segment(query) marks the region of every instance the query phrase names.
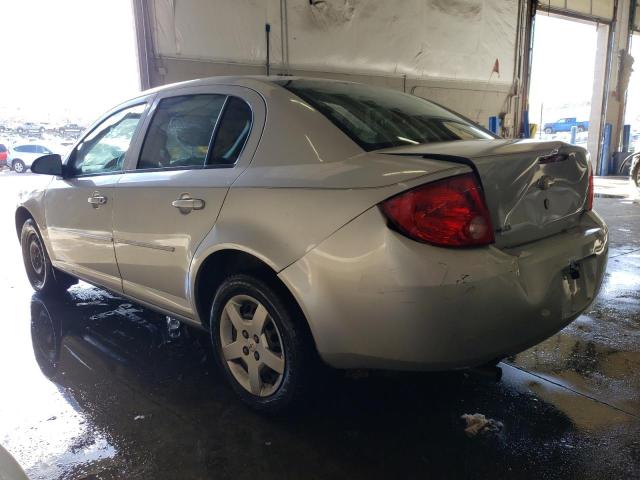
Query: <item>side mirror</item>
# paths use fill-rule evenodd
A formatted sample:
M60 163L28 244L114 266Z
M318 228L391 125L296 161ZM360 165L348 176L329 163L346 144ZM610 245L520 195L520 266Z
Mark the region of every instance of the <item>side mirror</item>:
M62 159L59 154L49 154L40 157L33 161L31 168L32 173L42 174L58 176L63 176L63 170Z

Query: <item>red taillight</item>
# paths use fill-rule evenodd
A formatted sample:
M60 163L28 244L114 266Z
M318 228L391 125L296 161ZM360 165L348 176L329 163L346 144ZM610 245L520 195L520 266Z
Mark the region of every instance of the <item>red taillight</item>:
M494 239L490 216L479 184L473 174L465 174L427 184L401 194L387 200L381 204L382 211L395 228L412 239L439 246L454 247L478 246L493 243Z
M594 193L593 172L591 168L589 170L589 176L588 191L587 196L586 211L591 211L593 206Z

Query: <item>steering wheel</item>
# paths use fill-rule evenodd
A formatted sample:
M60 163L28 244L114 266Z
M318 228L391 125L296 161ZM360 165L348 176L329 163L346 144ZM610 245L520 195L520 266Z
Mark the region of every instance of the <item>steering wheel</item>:
M119 169L122 163L120 162L124 160L125 152L122 152L121 154L111 160L105 165L104 170L106 171Z

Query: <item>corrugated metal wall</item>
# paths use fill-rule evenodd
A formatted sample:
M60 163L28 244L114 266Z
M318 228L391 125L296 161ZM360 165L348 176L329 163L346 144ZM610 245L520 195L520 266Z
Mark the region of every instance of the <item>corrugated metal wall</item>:
M518 0L404 0L400 2L385 2L377 0L181 0L150 0L144 2L151 34L148 56L149 86L212 75L245 74L264 74L266 54L265 23L271 24L271 73L287 73L342 78L408 90L440 102L486 124L489 116L498 114L504 108L513 80L518 9ZM496 59L499 64L499 73L492 73Z

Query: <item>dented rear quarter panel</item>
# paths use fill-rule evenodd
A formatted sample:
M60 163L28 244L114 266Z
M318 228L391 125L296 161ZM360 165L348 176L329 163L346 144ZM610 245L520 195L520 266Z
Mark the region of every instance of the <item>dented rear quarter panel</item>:
M586 309L596 296L606 269L608 246L608 232L605 224L594 212L584 213L579 225L558 235L509 250L502 250L492 246L464 249L441 248L413 241L392 230L378 227L384 221L378 208L372 208L345 226L298 261L281 272L279 276L299 301L308 320L319 352L326 362L338 368L363 368L435 370L466 367L483 364L526 349L560 330ZM573 263L579 265L581 276L576 282L565 276L566 268Z

